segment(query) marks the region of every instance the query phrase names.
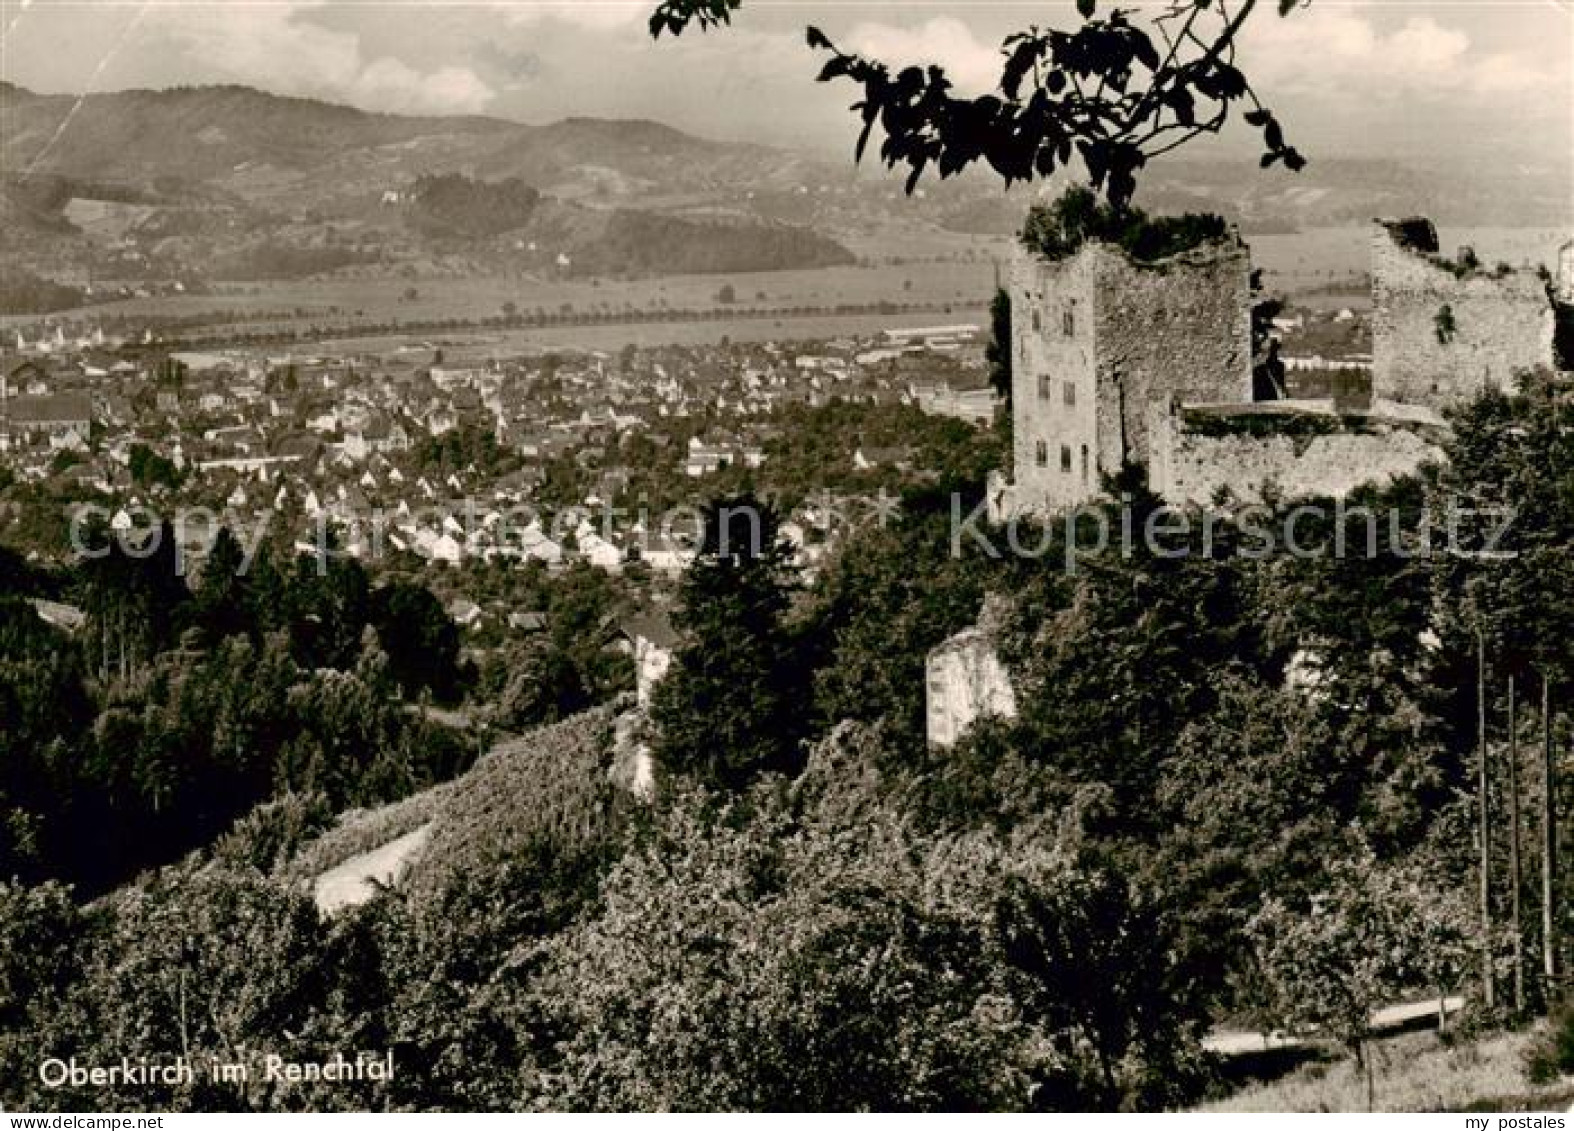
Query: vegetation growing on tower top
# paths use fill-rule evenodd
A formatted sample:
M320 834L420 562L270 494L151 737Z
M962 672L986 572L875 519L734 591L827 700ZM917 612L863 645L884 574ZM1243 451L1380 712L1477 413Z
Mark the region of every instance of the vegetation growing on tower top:
M1209 213L1187 213L1182 215L1151 217L1136 208L1116 208L1101 201L1090 188L1074 185L1051 204L1035 204L1030 210L1020 236L1023 245L1050 260L1071 258L1086 242L1095 241L1119 247L1135 261L1152 263L1225 238L1229 232L1223 217Z

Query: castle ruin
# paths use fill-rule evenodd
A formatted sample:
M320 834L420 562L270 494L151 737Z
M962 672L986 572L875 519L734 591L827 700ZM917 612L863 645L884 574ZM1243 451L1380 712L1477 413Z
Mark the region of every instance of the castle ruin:
M1442 259L1430 220L1377 220L1371 245L1374 286L1372 389L1359 398L1255 401L1252 377L1252 304L1250 251L1233 232L1162 260L1141 262L1116 245L1091 239L1056 260L1022 247L1012 263L1013 477L991 476L989 514L996 523L1020 514L1047 516L1100 498L1102 477L1130 462L1146 465L1150 488L1174 504L1263 499L1271 485L1280 495L1345 495L1361 484L1391 480L1441 455L1442 411L1488 387L1510 390L1518 373L1567 365L1574 348L1574 310L1555 295L1574 294L1574 242L1559 250L1559 270L1552 286L1529 269L1483 268L1468 251L1457 261Z
M1373 394L1378 399L1439 409L1463 401L1485 388L1512 390L1516 373L1553 366L1554 310L1545 281L1533 270L1481 266L1470 249L1462 249L1454 261L1441 256L1435 227L1424 217L1374 221L1372 237L1373 321Z
M1007 670L997 654L997 636L1007 603L996 594L984 601L975 626L952 636L931 651L926 660L926 733L929 744L939 747L950 747L980 718L986 716L1007 720L1017 718L1016 695Z
M1445 427L1437 415L1424 407L1383 404L1355 409L1325 401L1270 401L1247 405L1211 405L1153 404L1149 432L1151 443L1149 480L1170 505L1207 507L1225 500L1243 505L1263 502L1270 491L1282 498L1345 497L1361 485L1386 483L1414 472L1423 463L1442 460Z
M996 506L1002 511L1047 513L1097 498L1102 474L1116 472L1125 462L1145 462L1149 454L1149 405L1156 401L1234 401L1250 399L1252 386L1250 258L1246 246L1234 234L1153 263L1138 262L1119 248L1090 239L1068 258L1053 261L1023 247L1016 252L1011 275L1013 377L1014 480Z
M1250 252L1234 233L1161 260L1143 263L1111 244L1090 240L1056 260L1019 247L1011 270L1013 477L992 474L987 507L994 523L1025 515L1047 517L1101 497L1101 478L1129 462L1146 464L1151 488L1172 505L1205 507L1314 496L1344 497L1364 484L1388 482L1443 457L1448 428L1440 412L1488 388L1510 389L1520 372L1574 367L1574 240L1559 248L1557 273L1549 282L1536 271L1503 267L1486 270L1469 253L1452 262L1439 256L1434 226L1423 218L1376 222L1372 246L1374 291L1372 388L1358 397L1254 400ZM928 736L933 745L950 746L982 715L1014 716L1015 700L1009 673L998 658L988 616L977 626L948 639L929 655L926 676Z

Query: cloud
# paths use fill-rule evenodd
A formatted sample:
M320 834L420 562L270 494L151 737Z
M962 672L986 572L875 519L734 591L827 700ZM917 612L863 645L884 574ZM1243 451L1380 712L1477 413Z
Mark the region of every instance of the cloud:
M935 63L942 65L960 94L979 95L995 89L999 83L1003 62L998 45L982 43L976 38L972 28L958 18L946 16L932 18L917 27L909 28L874 22L859 23L843 38L846 47L892 66Z
M1261 19L1247 26L1239 59L1266 99L1283 92L1391 99L1396 96L1464 96L1493 93L1568 92L1568 79L1549 72L1519 54L1478 50L1465 30L1445 25L1430 16L1410 16L1397 26L1383 27L1379 17L1386 14L1378 5L1355 0L1343 5L1313 5L1282 18Z
M514 26L526 26L547 20L592 31L618 30L632 26L643 28L656 3L643 0L502 0L497 6L507 12L507 22Z
M857 124L846 108L853 92L844 85L814 82L824 57L806 46L801 26L779 33L742 26L706 35L695 32L654 42L640 23L623 33L590 31L545 21L506 39L499 35L496 49L475 52L502 94L491 112L540 123L568 116L654 119L703 136L785 144L829 145L844 159L851 147ZM527 51L540 62L538 67L502 72L495 65L500 54Z
M144 5L108 0L35 0L0 40L0 75L35 89L57 92L229 81L386 111L431 114L483 112L542 122L569 115L657 118L701 134L787 143L844 154L858 125L846 106L857 94L850 84L813 82L825 56L804 46L803 24L821 21L837 45L897 65L938 62L965 96L994 90L1000 73L999 39L1028 20L1013 0L974 0L940 16L931 9L869 3L816 5L812 15L796 4L746 0L733 29L652 41L644 24L657 0L475 0L398 3L387 0L152 0ZM1506 136L1536 138L1566 124L1573 71L1567 12L1522 10L1511 22L1500 19L1495 0L1438 0L1427 9L1377 0L1318 0L1282 19L1267 4L1249 24L1237 60L1300 143L1388 154L1399 142L1421 150ZM1506 113L1536 124L1513 132L1492 128ZM6 16L23 13L18 0L0 0Z
M447 66L428 73L419 72L399 60L385 57L366 67L357 75L352 88L351 100L389 112L468 113L484 110L495 97L495 91L470 68Z
M1443 27L1430 18L1411 18L1384 42L1386 66L1399 69L1402 73L1431 81L1456 75L1461 67L1469 66L1465 58L1470 46L1469 37L1461 31Z
M139 56L159 60L185 82L237 82L285 94L326 98L380 111L441 114L479 112L489 105L496 93L473 69L451 63L424 70L391 55L368 57L356 32L326 27L303 17L323 7L314 0L297 0L293 3L157 6L148 9L137 31Z
M1525 94L1557 87L1559 81L1548 72L1527 65L1524 60L1512 54L1499 52L1482 57L1473 67L1470 77L1470 88L1476 93L1484 95ZM1566 77L1561 85L1566 92L1569 88L1570 80Z

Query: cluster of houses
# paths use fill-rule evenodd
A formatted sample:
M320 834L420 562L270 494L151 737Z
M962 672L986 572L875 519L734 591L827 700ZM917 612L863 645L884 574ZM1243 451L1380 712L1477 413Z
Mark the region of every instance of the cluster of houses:
M916 406L927 412L983 423L995 412L975 328L962 325L803 344L723 344L507 358L444 359L448 344L409 344L376 356L349 353L275 356L244 350L203 353L162 350L149 336L115 339L96 331L16 336L16 349L0 354L0 462L9 476L96 500L123 522L137 506L162 501L239 515L268 511L301 517L301 549L318 548L311 530L330 530L334 549L366 558L396 552L437 564L502 559L557 567L579 559L614 572L636 560L661 573L678 573L692 557L689 533L637 516L614 529L596 516L626 494L635 447L704 496L703 480L727 468L759 468L782 429L775 415L788 406L844 402ZM549 514L541 489L553 466L566 462L589 487L582 498ZM807 563L824 550L825 534L808 507L787 526ZM869 448L847 454L852 467L904 466L904 451Z

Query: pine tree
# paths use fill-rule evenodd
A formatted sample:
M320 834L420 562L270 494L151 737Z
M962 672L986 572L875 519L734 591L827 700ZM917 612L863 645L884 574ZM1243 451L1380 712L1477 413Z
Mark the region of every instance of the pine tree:
M1012 362L1012 306L1009 292L998 287L990 305L991 339L986 346L986 358L991 386L1002 398L1009 413L1011 403L1013 375Z
M700 552L683 579L675 624L684 637L669 673L656 690L651 713L657 732L655 753L666 770L735 789L759 772L795 770L799 760L798 741L807 712L799 706L794 641L784 621L795 579L788 546L779 538L779 520L771 506L747 494L713 502L704 514L704 534Z
M221 527L215 537L212 549L203 565L195 594L195 618L204 630L209 640L215 643L229 636L247 633L252 627L246 610L245 591L246 579L244 575L245 554L239 542L228 527Z

